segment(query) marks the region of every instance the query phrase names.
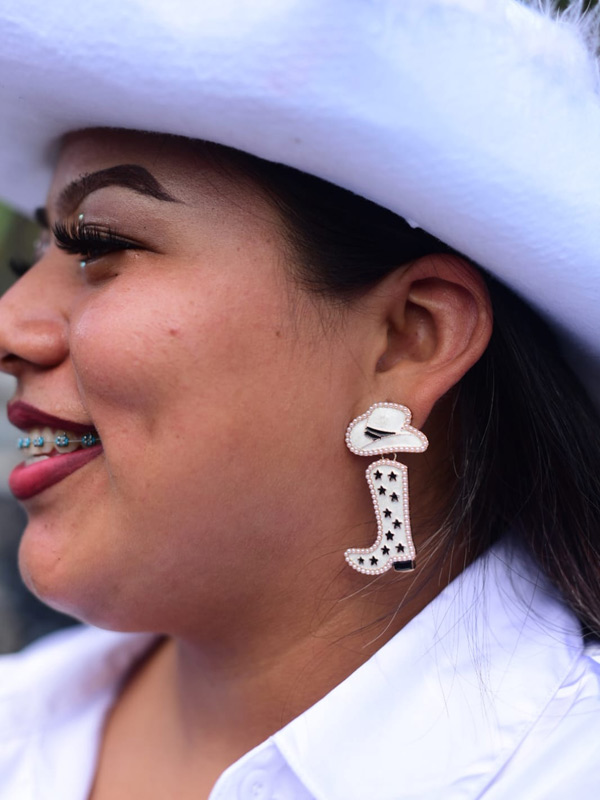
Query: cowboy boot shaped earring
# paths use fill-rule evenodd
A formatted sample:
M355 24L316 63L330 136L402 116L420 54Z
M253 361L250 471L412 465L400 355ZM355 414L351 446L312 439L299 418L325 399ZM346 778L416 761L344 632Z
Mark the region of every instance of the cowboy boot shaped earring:
M366 471L366 477L372 497L377 524L377 539L370 548L352 548L345 551L345 559L350 566L359 572L370 575L379 575L393 567L399 571L413 570L415 566L415 549L412 541L409 508L407 467L394 459L382 458L369 465ZM412 414L406 406L390 403L376 403L368 411L351 422L346 433L346 444L352 453L363 456L371 456L404 452L424 452L428 446L428 439L422 432L410 425Z

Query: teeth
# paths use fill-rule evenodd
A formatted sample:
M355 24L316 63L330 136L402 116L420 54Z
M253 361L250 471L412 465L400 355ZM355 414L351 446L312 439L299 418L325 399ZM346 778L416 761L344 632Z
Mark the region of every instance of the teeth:
M49 460L49 456L45 455L40 455L36 456L31 456L27 458L24 463L27 467L45 460Z
M28 438L31 440L31 444L29 448L26 448L27 452L31 452L33 454L49 454L54 448L54 433L51 428L47 427L39 429L35 429L29 432ZM39 442L43 440L43 446L39 446Z
M73 452L81 447L91 446L100 440L93 434L86 434L82 436L69 431L53 429L49 427L32 428L18 440L18 446L26 459L30 457L48 456L51 452L57 452L62 454Z
M59 432L54 438L54 449L61 453L68 453L73 451L79 449L80 445L79 437L74 434L66 432Z

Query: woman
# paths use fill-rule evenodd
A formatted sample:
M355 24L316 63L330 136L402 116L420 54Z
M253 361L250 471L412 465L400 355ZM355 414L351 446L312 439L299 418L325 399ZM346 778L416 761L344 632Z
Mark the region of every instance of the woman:
M566 344L591 352L579 367L590 386L599 345L596 332L597 186L600 105L593 82L593 62L575 28L513 3L430 2L356 5L342 18L342 6L221 3L168 14L149 3L141 20L135 3L121 2L107 18L77 13L58 29L59 10L33 32L21 5L6 14L15 42L27 35L29 60L47 65L34 84L14 68L16 47L2 58L3 134L11 152L2 158L2 193L16 205L29 205L53 173L40 223L47 229L36 263L0 301L1 367L18 379L8 416L20 430L24 461L10 478L30 517L19 555L24 582L44 601L93 625L58 634L1 663L5 724L0 772L3 797L122 798L513 798L594 797L600 780L597 750L600 611L597 502L600 440L593 388L584 389L560 351L555 334L530 306L542 308ZM121 31L135 18L136 38L124 42ZM579 159L565 175L561 167L575 151ZM521 301L503 283L519 288L530 301Z

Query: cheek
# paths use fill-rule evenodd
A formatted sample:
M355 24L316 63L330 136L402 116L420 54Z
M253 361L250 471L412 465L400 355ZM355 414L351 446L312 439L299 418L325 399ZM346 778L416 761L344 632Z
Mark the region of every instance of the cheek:
M112 405L117 409L132 409L152 404L169 383L173 375L183 378L191 366L188 362L193 351L194 328L190 329L189 320L195 317L193 302L184 298L178 302L166 293L167 301L161 301L161 292L138 291L134 294L116 289L88 299L79 313L74 316L71 326L71 355L76 375L84 398L90 402Z
M289 299L285 289L263 280L260 293L249 280L232 286L218 280L198 286L174 282L159 286L137 282L135 292L127 292L124 280L90 298L71 322L72 358L82 397L103 441L114 491L126 500L139 495L146 497L144 517L158 514L154 504L164 502L163 493L156 494L156 486L167 486L170 503L189 507L189 492L193 492L198 502L214 498L216 507L232 499L222 481L217 484L216 475L224 458L228 459L225 472L238 493L242 485L251 504L260 488L248 477L249 465L257 465L263 482L270 464L295 450L305 452L316 429L313 406L323 406L316 386L324 382L313 374L315 367L328 371L322 357L313 359L314 341L309 348L289 316Z
M83 396L89 401L113 406L116 412L150 409L177 400L178 392L202 389L208 391L216 383L231 384L247 360L248 351L254 349L257 365L270 337L271 320L278 311L267 298L253 298L251 303L241 303L241 296L226 292L226 287L214 286L189 287L168 282L152 285L138 281L135 292L126 290L126 280L121 280L112 287L88 299L71 324L71 354Z
M78 503L67 503L45 518L56 538L51 550L38 547L44 532L30 531L23 554L41 595L63 609L101 625L126 627L134 616L142 628L155 624L154 614L167 614L164 598L175 612L191 598L196 607L208 607L232 575L231 593L254 590L257 582L290 580L290 571L306 557L308 533L321 535L324 492L333 507L327 480L340 473L338 459L347 453L342 440L348 417L341 402L356 374L346 368L345 346L315 340L314 330L320 331L318 313L309 305L304 315L290 317L288 295L275 289L258 293L250 286L223 287L217 283L190 291L188 285L136 286L136 292L127 292L123 283L90 296L71 320L72 361L84 403L104 442L103 465L78 489ZM82 504L95 512L81 517ZM148 601L150 585L157 603Z

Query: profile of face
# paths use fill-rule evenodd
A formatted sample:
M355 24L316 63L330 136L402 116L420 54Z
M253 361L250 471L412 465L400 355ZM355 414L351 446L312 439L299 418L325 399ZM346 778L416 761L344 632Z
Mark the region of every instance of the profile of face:
M361 336L360 314L341 336L337 325L327 324L321 303L298 287L290 276L289 254L278 213L249 180L219 171L184 141L132 132L87 131L66 138L45 206L49 224L83 236L109 233L118 243L79 254L68 252L51 239L41 258L0 302L0 340L3 368L18 377L15 399L97 432L103 445L99 454L63 479L26 500L29 522L20 550L20 568L28 586L49 604L99 625L124 629L172 630L201 619L222 623L226 606L247 609L285 597L293 583L316 562L326 570L341 568L340 546L330 538L341 522L334 517L342 503L353 515L364 500L351 501L355 477L343 468L351 460L342 439L363 374L352 353Z
M478 273L461 259L426 257L395 270L351 302L341 305L302 286L285 222L269 195L239 167L219 164L205 147L184 139L135 132L91 130L69 135L63 143L44 211L52 234L39 260L0 300L0 367L18 378L14 400L67 422L61 428L99 437L102 444L20 468L18 481L30 520L20 547L20 565L26 584L47 603L87 621L111 628L221 637L225 625L247 637L271 624L279 630L304 616L309 627L318 599L340 580L339 598L360 588L365 580L343 565L345 549L373 543L373 508L364 481L365 463L348 451L343 440L349 422L376 401L393 401L409 405L417 428L482 353L491 333L490 298ZM432 437L421 475L411 467L411 488L420 487L427 514L437 490L430 474L448 436ZM37 436L32 422L20 426Z

